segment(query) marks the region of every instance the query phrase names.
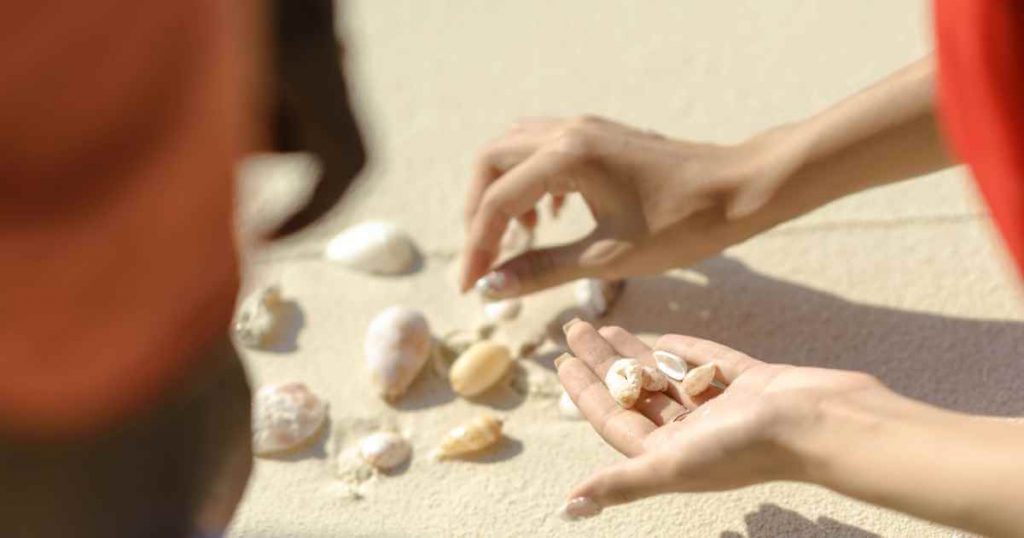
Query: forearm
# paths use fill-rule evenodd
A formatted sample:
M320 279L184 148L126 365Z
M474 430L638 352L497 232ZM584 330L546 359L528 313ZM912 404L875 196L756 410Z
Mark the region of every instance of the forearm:
M1024 423L1007 419L971 416L943 410L902 397L885 389L829 400L821 406L814 426L803 433L794 445L802 460L807 462L805 479L852 497L937 522L992 536L1024 536L1024 466L1019 462L1024 449Z
M761 154L767 159L788 161L791 171L783 176L770 199L755 213L748 216L757 227L769 226L785 221L854 192L936 171L954 164L945 149L934 112L934 68L930 56L900 70L872 86L805 120L775 129L748 142L766 148Z

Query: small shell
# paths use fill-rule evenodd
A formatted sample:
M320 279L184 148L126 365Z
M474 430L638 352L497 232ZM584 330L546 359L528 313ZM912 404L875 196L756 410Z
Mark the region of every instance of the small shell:
M270 344L274 337L278 326L278 309L282 302L281 289L277 286L270 286L257 291L243 301L233 324L233 332L238 342L246 347L261 348Z
M642 391L644 372L639 362L630 358L624 358L615 361L608 370L605 377L605 383L613 399L623 408L631 408L637 401Z
M695 396L705 391L714 379L716 371L716 365L712 362L696 367L688 372L682 382L682 388L689 396Z
M370 323L367 330L364 345L365 359L374 384L379 394L386 399L392 400L402 395L420 372L430 356L432 341L429 326L423 314L419 311L399 306L392 306L379 313Z
M642 366L642 389L653 392L660 392L666 390L668 387L668 378L655 368L648 366Z
M484 303L483 307L484 317L491 322L496 323L514 320L520 313L522 306L522 301L516 297L512 299L508 299L489 302Z
M447 433L433 454L434 459L439 460L465 456L480 451L497 443L501 438L503 421L494 415L486 414L477 417L453 429Z
M341 451L338 455L335 461L335 474L340 481L348 487L348 496L357 499L363 496L358 486L374 478L375 472L375 468L363 459L361 455L358 447L353 446Z
M460 395L469 397L477 395L483 392L499 381L506 373L512 364L511 354L507 347L485 340L474 344L455 360L449 372L449 381L454 391Z
M399 434L394 432L377 432L362 439L359 443L359 451L362 459L377 469L388 470L395 468L407 461L411 455L411 444Z
M559 411L562 417L569 420L579 420L583 418L582 414L567 392L563 392L558 402Z
M586 316L597 318L604 316L614 305L620 296L625 284L625 280L608 280L589 278L576 281L574 290L575 298L578 306Z
M326 404L302 383L293 382L281 384L263 386L256 394L252 414L252 444L254 454L260 456L284 452L304 445L319 432L327 414Z
M325 251L326 258L340 262L347 267L368 273L392 275L407 273L413 268L417 259L417 250L410 236L395 225L384 222L371 221L355 225L343 231L328 242Z
M678 356L669 352L661 350L653 351L653 356L659 370L668 377L677 381L682 381L686 375L688 368L686 362Z

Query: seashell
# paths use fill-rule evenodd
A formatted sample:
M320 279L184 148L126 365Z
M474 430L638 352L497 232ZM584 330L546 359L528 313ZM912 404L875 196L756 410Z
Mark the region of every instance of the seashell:
M375 221L368 221L352 226L343 231L328 242L324 253L327 259L338 261L349 268L369 273L391 275L407 273L412 269L418 258L416 247L410 236L404 231L391 223Z
M663 374L672 379L678 381L683 381L688 369L686 362L678 356L669 352L661 350L653 351L653 356L658 368Z
M495 444L501 439L503 421L494 415L486 414L477 417L453 429L446 434L437 448L433 453L433 459L440 460L466 456L481 451Z
M365 360L378 394L389 401L402 395L425 365L431 353L432 341L428 323L422 313L416 310L400 306L392 306L379 313L370 323L367 330L364 345Z
M350 447L339 453L335 461L335 475L343 484L347 486L346 491L347 496L353 499L363 498L359 486L373 478L376 473L374 467L362 458L358 447Z
M312 439L320 430L325 420L327 413L326 403L313 393L304 384L296 382L264 386L258 390L253 406L252 417L252 443L254 455L260 456L284 452L300 447Z
M637 401L643 388L644 371L641 365L637 360L630 358L622 358L614 362L606 373L605 384L614 400L623 408L631 408Z
M598 318L607 314L617 301L625 285L625 280L610 280L587 278L576 282L574 290L575 298L578 306L586 316Z
M282 302L281 289L277 286L269 286L254 293L242 302L232 327L237 341L246 347L259 348L269 345L275 335L278 325L278 309Z
M509 349L505 346L484 340L474 344L456 359L449 372L449 381L454 391L463 396L469 397L477 395L483 392L499 381L506 373L512 364L512 359Z
M685 393L691 396L695 396L705 391L712 383L714 379L716 371L716 366L712 361L693 369L688 372L682 382L682 387Z
M399 434L394 432L377 432L362 439L359 443L359 452L362 459L377 469L388 470L395 468L407 461L411 455L412 448L409 442Z
M522 306L522 301L516 297L512 299L498 300L484 303L483 307L484 317L491 322L496 323L514 320L520 313Z
M642 366L642 389L653 392L660 392L666 390L668 387L668 378L655 368L648 366Z
M582 414L567 392L563 392L558 403L559 411L562 417L569 420L579 420L583 418Z

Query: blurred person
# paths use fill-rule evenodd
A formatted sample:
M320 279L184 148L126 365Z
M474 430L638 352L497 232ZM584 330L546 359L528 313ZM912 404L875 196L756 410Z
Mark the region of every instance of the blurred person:
M0 245L0 343L0 537L175 537L219 535L228 523L243 492L250 469L250 393L243 368L226 334L240 278L233 227L235 165L246 153L258 150L309 150L321 158L324 173L309 202L275 231L276 238L299 232L333 207L364 163L364 153L343 82L331 0L129 2L124 0L8 2L0 10Z
M937 52L805 120L772 128L738 144L722 145L674 139L600 118L540 119L521 122L484 149L476 165L465 208L467 230L461 286L495 299L519 296L583 277L624 278L689 265L842 196L943 169L962 159L970 168L1017 268L1024 266L1024 4L1010 1L938 0L934 3ZM570 491L562 513L571 519L594 516L610 506L669 492L726 490L773 480L795 480L821 485L855 498L951 526L994 536L1024 536L1024 421L974 416L938 408L898 395L869 374L766 363L720 344L682 335L664 335L651 349L626 330L574 320L565 327L570 353L555 361L563 385L599 435L629 458L596 473ZM695 365L715 361L721 386L692 399L673 381L666 393L648 394L633 410L619 408L601 381L616 357L638 357L653 366L653 350L668 351ZM495 265L500 239L511 218L530 226L537 222L537 203L550 194L555 212L570 192L581 195L597 223L591 234L574 243L531 251Z

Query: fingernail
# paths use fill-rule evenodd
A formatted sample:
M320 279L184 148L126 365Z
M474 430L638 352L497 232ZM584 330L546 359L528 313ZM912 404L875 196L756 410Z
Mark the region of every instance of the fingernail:
M554 360L554 365L556 369L557 370L564 361L568 360L571 356L569 353L563 353Z
M518 279L514 274L506 271L494 271L487 274L476 281L474 288L478 294L485 298L495 299L514 294L518 289L519 284Z
M580 519L589 518L598 515L602 509L598 504L588 497L577 497L570 500L563 505L558 512L559 516L564 520L569 521L575 521Z
M563 333L567 333L571 326L582 320L578 317L575 317L563 325Z

